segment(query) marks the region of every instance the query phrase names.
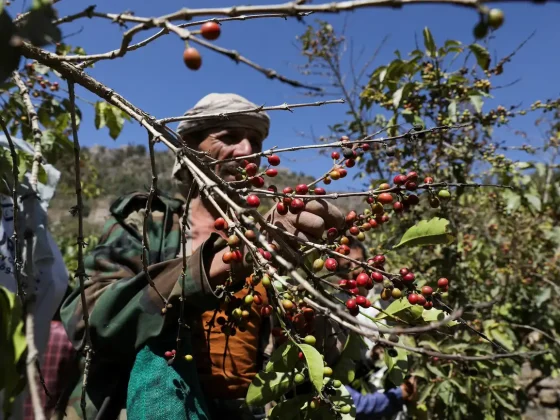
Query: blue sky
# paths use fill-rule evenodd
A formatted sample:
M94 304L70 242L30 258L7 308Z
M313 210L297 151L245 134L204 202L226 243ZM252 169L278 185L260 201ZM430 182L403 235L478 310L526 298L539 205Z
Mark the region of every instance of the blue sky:
M189 71L182 62L183 41L172 35L168 35L137 51L131 52L119 60L99 62L90 72L93 76L117 91L134 104L158 118L181 114L203 96L212 92L234 92L245 96L257 104L273 105L308 101L300 90L267 78L244 65L237 65L228 58L208 50L202 50L204 66L197 72ZM538 5L527 3L495 3L505 11L505 21L491 47L501 56L507 54L535 30L537 35L517 55L501 79L503 84L522 78L516 85L499 91L495 102L505 104L521 103L528 105L537 99L559 95L558 70L560 63L560 4ZM383 37L389 35L388 41L375 62L376 66L392 61L396 48L406 53L414 48L414 35L421 41L423 26L429 26L437 43L452 38L467 43L472 42L472 29L478 18L474 10L445 5L412 5L399 10L381 9L367 9L336 15L319 14L305 19L310 24L317 18L328 20L338 30L346 23L347 38L352 38L357 50L365 47L366 55L374 51ZM286 76L302 79L295 67L305 61L294 44L295 37L303 33L306 25L293 19L257 19L243 22L225 22L222 27L222 36L215 43L226 48L235 49L247 57ZM271 114L272 120L271 133L264 146L289 146L311 141L298 136L297 132L327 134L327 125L342 120L347 109L344 104L300 109L294 112L276 111ZM105 52L118 47L123 29L102 19L84 20L62 26L65 35L84 29L67 40L70 44L83 46L89 54ZM233 0L189 1L168 0L160 2L124 0L98 0L96 11L116 13L132 9L138 16L156 16L175 11L183 7L221 7L236 4ZM96 131L93 122L93 110L87 104L80 104L85 116L79 133L82 145L102 144L109 147L146 142L146 134L138 124L128 124L116 142L110 138L106 129ZM283 164L295 170L318 176L328 168L329 160L311 153L284 154ZM61 16L79 11L92 3L63 0L56 6ZM509 130L500 133L511 144L521 144ZM90 100L97 99L81 88L76 94ZM351 186L351 176L342 181ZM515 128L531 129L523 123ZM139 40L146 36L146 31L134 40ZM260 4L271 4L275 2L262 0ZM539 134L531 128L533 136Z

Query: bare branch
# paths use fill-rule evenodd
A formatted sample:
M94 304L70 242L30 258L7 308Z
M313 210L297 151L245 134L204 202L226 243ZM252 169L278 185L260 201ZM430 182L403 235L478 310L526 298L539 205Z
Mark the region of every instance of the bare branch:
M234 111L217 114L207 114L191 116L181 116L164 118L156 121L159 124L166 124L179 121L186 121L210 119L214 119L218 118L223 119L227 119L231 116L243 114L258 113L262 112L280 110L293 112L291 109L305 107L314 107L332 104L340 104L344 103L344 99L339 99L335 100L331 100L308 103L288 104L285 103L280 105L266 107L264 105L250 109L241 111Z

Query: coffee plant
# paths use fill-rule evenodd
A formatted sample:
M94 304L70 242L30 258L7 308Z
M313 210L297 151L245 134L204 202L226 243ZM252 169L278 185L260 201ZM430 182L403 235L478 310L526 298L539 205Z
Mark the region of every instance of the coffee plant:
M276 5L181 10L158 18L142 17L129 13L101 13L93 6L60 19L50 1L34 1L31 10L13 19L3 6L0 46L2 79L0 121L7 140L19 135L34 145L35 154L29 159L11 147L0 154L0 173L8 186L4 192L17 202L17 185L29 170L33 189L43 180L42 163L65 160L74 162L76 205L69 209L78 220L73 264L68 263L83 295L85 276L83 257L88 245L83 230L83 197L101 194L95 186L95 170L80 156L79 127L83 122L76 101L76 89L86 89L100 98L95 104L95 125L117 140L126 122L136 122L146 129L151 163L150 203L159 192L153 145L162 143L175 153L191 178L193 186L219 214L212 227L224 238L222 261L230 266L230 279L219 290L224 300L217 320L226 336L245 330L251 307L272 320L276 347L265 369L256 375L245 398L248 405L270 406L269 418L355 418L355 407L345 385L368 388L366 381L355 373L367 336L383 351L387 385L399 386L409 374L423 379L416 415L440 419L478 413L489 418L518 416L523 394L513 379L522 359L551 368L557 360L556 312L543 305L557 298L557 287L550 279L558 276L558 193L554 160L546 164L508 160L492 140L492 130L530 112L553 113L544 149L556 158L558 150L558 101L536 102L530 110L500 107L483 112L483 103L492 90L491 78L502 74L512 55L493 65L486 47L452 40L439 47L427 27L424 31L424 47L373 71L357 102L345 97L353 119L333 126L331 135L316 143L286 148L275 147L247 156L217 160L190 147L167 125L190 117L155 118L91 76L86 70L100 60L113 60L135 52L161 36L178 36L186 47L176 55L185 62L186 71L204 71L203 50L210 49L282 83L322 94L316 86L284 77L216 44L229 20L288 18L302 19L310 13L334 13L352 9L395 5L376 1L312 4L302 1ZM13 240L18 299L3 299L2 312L20 311L13 302L22 302L27 352L22 351L23 328L2 324L2 339L13 346L6 363L16 366L0 385L22 383L24 363L37 420L45 418L36 392L40 385L33 339L33 279L22 274L22 263L30 238L15 230ZM60 26L84 18L108 19L119 25L131 25L113 51L92 54L62 41ZM313 241L291 233L272 223L273 216L320 211L325 202L361 198L362 206L347 212L343 223L323 229ZM340 48L344 41L327 22L320 22L299 38L309 68L327 66L340 77ZM283 155L309 149L323 150L327 154L324 175L311 182L294 185L274 184ZM504 14L481 3L449 1L478 11L473 31L479 39L502 26ZM336 182L350 175L368 179L362 191L337 192ZM232 285L237 268L250 265L243 298L234 298ZM286 110L344 102L340 99L257 108L246 112ZM237 163L237 180L228 183L213 171L214 165ZM352 240L366 243L371 253L364 262L350 257ZM192 360L180 347L166 351L169 365L179 357ZM88 367L96 351L86 333L85 363ZM453 67L454 57L463 54L477 64ZM146 29L160 28L158 33L133 44ZM362 117L375 106L385 110L371 120ZM171 304L156 290L161 299L161 316L165 316ZM359 268L348 273L340 261L352 261ZM272 202L272 211L263 216L263 204ZM380 313L370 317L362 310L373 307ZM149 204L145 211L144 233L151 210ZM150 250L144 234L143 255ZM528 175L533 168L542 181ZM10 396L16 395L19 387L11 387ZM256 289L262 284L266 297Z

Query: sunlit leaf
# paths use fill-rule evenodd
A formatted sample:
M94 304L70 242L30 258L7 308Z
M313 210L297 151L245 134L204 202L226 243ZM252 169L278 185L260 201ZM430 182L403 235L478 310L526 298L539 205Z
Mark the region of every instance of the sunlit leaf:
M321 353L316 349L312 346L307 344L299 344L299 347L303 353L309 370L308 371L310 379L313 384L319 393L321 391L323 386L323 382L324 368L323 359Z
M441 244L450 244L456 238L451 232L449 226L449 221L443 218L435 217L428 221L424 220L421 221L407 230L397 245L393 246L393 250L405 246L417 246Z

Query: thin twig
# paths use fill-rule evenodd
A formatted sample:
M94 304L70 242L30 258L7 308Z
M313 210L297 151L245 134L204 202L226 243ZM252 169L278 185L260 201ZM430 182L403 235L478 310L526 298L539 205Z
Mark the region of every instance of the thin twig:
M85 365L80 404L84 420L87 420L86 413L86 393L89 371L93 349L90 333L89 318L89 313L85 291L85 281L87 277L85 270L83 251L85 244L83 230L83 205L80 163L80 148L76 116L74 82L68 79L68 87L73 141L74 157L76 202L75 213L78 217L77 253L78 265L75 275L79 281L80 292L85 333L84 337L83 350L85 354Z
M285 103L280 105L272 106L268 106L263 105L245 110L237 111L233 111L216 114L188 115L164 118L156 121L159 124L167 124L172 122L211 119L227 119L232 116L244 114L258 113L262 112L280 110L292 112L292 109L306 107L314 107L332 104L340 104L344 103L344 99L339 99L335 100L330 100L307 103L289 104Z

